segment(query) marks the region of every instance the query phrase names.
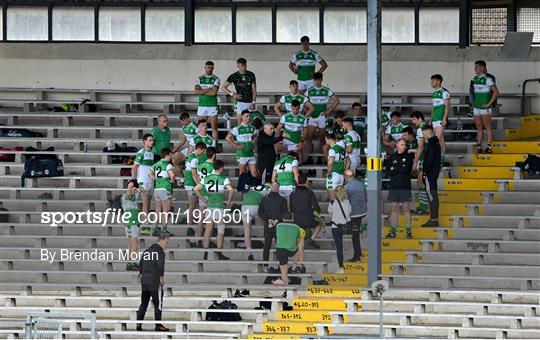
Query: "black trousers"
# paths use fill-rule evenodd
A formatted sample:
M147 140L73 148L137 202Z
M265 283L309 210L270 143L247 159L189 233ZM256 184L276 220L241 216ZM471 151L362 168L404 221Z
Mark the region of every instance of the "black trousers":
M265 174L264 178L262 178L262 184L271 182L272 175L273 171L273 168L275 164L275 158L269 158L265 159L261 157L258 157L257 162L257 166L259 173L262 176L264 172Z
M141 295L141 303L139 309L137 313L137 320L144 320L145 315L147 310L150 299L151 297L154 307L154 320L161 320L162 318L163 289L162 285L156 290L147 290L148 288L143 285Z
M439 216L439 200L437 190L437 185L438 175L424 174L424 179L425 187L428 197L429 204L430 220L438 220Z
M272 246L272 242L276 239L276 234L275 227L271 228L269 228L266 224L264 227L264 240L263 257L263 261L269 261L270 250Z

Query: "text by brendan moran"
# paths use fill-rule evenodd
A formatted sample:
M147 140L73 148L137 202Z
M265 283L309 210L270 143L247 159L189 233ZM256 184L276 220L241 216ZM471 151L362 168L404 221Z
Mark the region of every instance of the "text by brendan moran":
M148 260L157 260L158 253L154 252L136 252L130 253L127 249L109 250L94 249L82 250L59 249L54 251L42 247L40 254L41 261L45 261L52 263L55 261L78 261L82 262L111 261L140 261L141 259Z

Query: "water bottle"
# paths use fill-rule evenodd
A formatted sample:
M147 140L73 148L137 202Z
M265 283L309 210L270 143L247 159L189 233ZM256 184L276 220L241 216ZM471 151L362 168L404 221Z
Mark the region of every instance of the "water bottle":
M83 144L83 152L87 152L88 150L88 145L85 141Z

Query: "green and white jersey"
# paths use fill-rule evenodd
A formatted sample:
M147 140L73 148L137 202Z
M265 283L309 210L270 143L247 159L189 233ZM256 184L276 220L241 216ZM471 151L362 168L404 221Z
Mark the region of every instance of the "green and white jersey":
M274 171L276 171L276 182L281 186L295 186L295 181L293 169L298 167L298 163L297 159L289 155L285 155L276 161L274 168Z
M355 131L361 136L365 130L367 126L366 117L365 115L354 115L352 116L353 122L353 126Z
M209 89L215 86L219 89L220 85L220 80L217 76L213 75L209 76L205 74L198 77L195 84L199 86L204 90ZM199 96L199 107L217 107L217 95L210 96L203 94Z
M137 191L136 193L130 195L124 194L122 195L121 200L122 209L125 211L133 210L138 211L138 203L140 195Z
M213 173L214 167L214 162L212 161L207 160L203 162L199 162L199 164L197 167L197 172L201 183L203 183L205 178L209 175Z
M280 122L283 126L285 131L288 135L286 139L295 144L301 142L301 136L305 127L307 126L307 119L303 114L299 114L295 115L291 113L287 113L281 117Z
M300 111L303 111L304 107L304 105L307 101L307 98L302 95L298 94L294 95L292 94L288 94L286 95L282 95L280 99L280 103L285 106L287 113L290 113L292 109L292 101L297 99L300 103Z
M214 139L209 135L208 134L204 136L200 135L200 133L198 133L198 134L192 137L189 141L189 145L192 145L190 146L195 147L197 143L202 142L208 147L215 147L216 145L216 143Z
M359 134L355 131L353 130L349 132L344 136L345 145L347 146L352 145L352 152L348 155L352 158L359 158L361 153L361 145L360 147L361 138Z
M473 77L474 96L474 100L473 104L474 108L478 108L481 109L483 105L487 104L491 98L491 92L490 87L495 85L495 80L491 77L489 77L485 74Z
M207 157L207 156L204 152L201 156L197 156L194 152L191 152L186 159L184 175L184 184L187 186L195 186L196 184L192 174L192 170L198 168L199 163L206 161Z
M151 131L151 133L154 139L154 142L152 150L156 155L160 155L162 149L165 148L170 148L172 147L169 127L164 127L166 128L162 129L158 126L155 126Z
M196 125L192 122L189 125L182 127L182 131L188 142L189 142L189 140L199 133L199 131Z
M336 173L342 175L343 175L345 168L345 158L346 152L344 148L340 145L336 144L329 149L328 158L334 158L334 161L332 167L332 173ZM329 176L332 174L328 174Z
M208 199L207 206L210 208L226 208L225 199L225 194L226 188L230 183L229 179L221 174L217 174L213 173L205 177L203 184L205 189L204 194Z
M424 126L428 125L427 124L426 122L422 122L418 128L417 127L416 133L416 137L418 141L419 141L424 139L422 130Z
M432 95L432 121L442 121L444 117L445 107L445 100L450 100L450 94L445 88L441 87L434 91Z
M304 81L313 79L313 73L315 73L315 69L317 64L323 59L317 51L311 50L305 52L301 50L295 53L291 58L290 62L296 65L298 71L297 76L297 80Z
M162 159L151 166L154 173L155 179L156 177L155 184L155 189L165 189L172 194L172 184L171 179L169 175L169 171L174 171L173 165L168 161Z
M252 188L247 192L243 195L243 200L242 205L246 205L259 206L261 203L265 195L266 196L270 191L270 187L267 185L259 185Z
M239 157L250 157L254 156L254 151L253 138L256 134L256 130L254 126L247 124L241 123L241 124L233 128L230 133L233 135L237 143L244 147L236 150L236 155Z
M312 103L314 107L314 111L311 115L312 118L317 118L323 112L327 110L327 107L331 97L334 95L333 91L327 87L323 86L320 88L313 87L307 90L307 94L308 100Z
M391 135L393 140L397 142L398 141L402 138L403 133L402 131L405 127L405 125L404 124L400 122L399 124L395 125L390 123L387 127L386 132L386 134Z
M387 127L390 123L390 116L391 112L389 111L382 110L381 113L381 118L380 122L382 126Z
M418 144L417 140L413 135L412 140L407 140L407 149L416 149L418 148Z
M148 175L152 166L154 162L154 154L152 150L148 150L144 149L139 150L135 156L134 163L139 165L137 172L137 181L141 183L154 182Z

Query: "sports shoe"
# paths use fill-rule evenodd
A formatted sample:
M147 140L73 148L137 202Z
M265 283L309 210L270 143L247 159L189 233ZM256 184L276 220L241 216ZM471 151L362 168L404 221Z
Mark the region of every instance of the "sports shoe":
M340 267L340 268L336 270L335 274L345 274L345 271L343 267Z
M429 220L429 221L423 224L422 227L429 228L437 228L439 227L439 223L438 220Z
M395 232L391 232L387 234L386 237L387 238L394 238L396 237L396 233Z
M361 262L360 258L352 258L347 261L348 262L354 262L352 263L357 262Z
M314 240L310 238L309 240L308 238L307 244L316 249L320 249L321 248L319 244Z
M126 265L126 269L127 271L131 271L133 267L133 264L131 263L127 263Z
M286 286L286 285L281 279L277 279L272 282L273 285L278 287L281 286Z
M169 231L165 229L165 231L164 229L161 233L161 235L164 235L170 237L174 237L175 235L170 232Z
M412 232L407 232L406 236L407 238L408 239L412 239L413 237Z
M140 235L143 236L150 236L151 234L151 228L149 227L145 226L141 228Z
M155 331L162 332L167 332L170 330L161 324L159 324L155 326Z
M161 232L161 228L157 227L153 230L152 235L152 236L156 237L161 235L162 231Z
M493 152L491 147L489 146L487 146L484 151L484 153L488 154L492 154Z
M480 144L476 144L476 150L477 154L481 154L483 153L482 146Z
M230 258L224 255L220 252L216 252L217 256L218 261L219 260L221 260L225 261L230 260Z
M136 329L136 331L143 331L142 326L142 324L137 324Z
M305 265L302 264L302 265L296 267L295 270L298 273L306 273L306 269Z
M254 255L253 254L249 254L248 259L248 261L254 261Z
M429 213L429 211L418 208L416 209L411 211L412 214L419 215L428 215Z

